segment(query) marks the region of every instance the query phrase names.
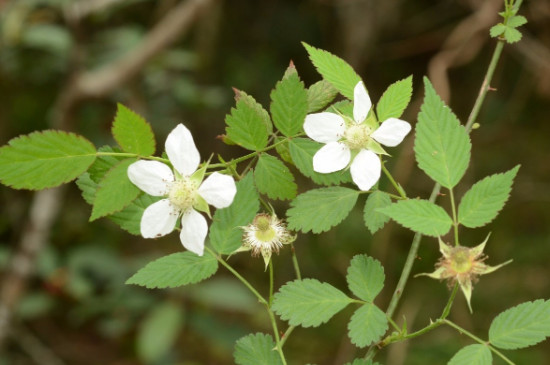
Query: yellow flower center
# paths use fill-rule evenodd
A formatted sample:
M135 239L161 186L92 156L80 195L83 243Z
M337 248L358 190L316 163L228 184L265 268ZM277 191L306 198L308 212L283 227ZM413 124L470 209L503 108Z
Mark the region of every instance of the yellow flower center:
M170 190L168 194L168 198L173 205L179 208L183 211L187 210L197 203L198 194L197 192L199 185L197 182L187 178L183 178L172 183Z
M458 274L469 273L472 269L474 263L470 254L469 250L465 247L454 247L449 259L451 268L454 272Z
M270 217L266 215L258 215L256 218L254 223L256 227L255 236L258 241L267 243L272 241L276 237L277 233L272 226Z
M372 133L372 129L367 126L368 125L362 124L358 125L354 123L354 124L347 128L344 134L344 142L351 150L357 149L361 149L365 147L368 143L370 139L370 134Z

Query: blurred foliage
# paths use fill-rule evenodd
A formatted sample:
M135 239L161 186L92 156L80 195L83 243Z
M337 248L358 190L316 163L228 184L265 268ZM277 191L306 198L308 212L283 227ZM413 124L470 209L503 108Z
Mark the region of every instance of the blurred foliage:
M201 154L220 153L227 159L242 153L236 146L224 146L216 137L224 132L223 118L233 104L232 87L245 91L266 105L270 91L292 59L307 86L319 79L300 41L331 51L352 63L365 82L375 101L390 83L413 74L413 104L403 117L414 123L422 95L421 77L430 71L451 32L485 2L473 0L440 1L272 0L214 1L188 34L150 60L139 75L104 97L81 100L71 111L69 127L100 145L111 142L109 131L118 101L143 114L163 140L176 123L184 121L192 131ZM169 290L150 290L124 285L125 280L150 260L182 249L175 235L154 241L126 234L106 220L88 223L90 210L72 184L66 194L47 247L39 253L35 272L16 311L15 329L0 359L0 364L35 364L34 353L44 348L63 364L230 364L235 340L248 333L269 331L269 322L262 308L224 269L204 284ZM499 272L483 277L476 286L472 300L474 315L470 316L464 299L458 298L450 317L484 339L490 322L498 312L524 301L550 297L549 239L550 125L547 121L550 92L550 4L545 0L528 0L521 13L527 17L526 38L516 46L507 46L493 82L498 91L489 95L478 121L482 127L473 132L473 162L465 178L470 183L522 163L509 203L490 228L492 235L487 248L489 266L513 258L515 262ZM159 20L179 2L172 0L3 0L0 9L0 144L23 133L55 127L58 103L72 77L83 70L94 70L112 62L136 47ZM364 226L359 208L338 227L320 235L301 235L295 245L304 277L312 277L344 288L346 268L352 255L365 252L383 262L387 284L376 302L385 308L401 269L413 234L391 223L373 237ZM363 353L350 344L343 319L351 315L346 311L318 329L296 329L284 348L294 363L341 364ZM474 55L458 67L448 67L452 108L463 122L468 116L494 45L488 34L493 21L483 30L479 47L464 45L463 53L473 48ZM379 361L388 364L443 364L468 340L443 327L421 339L382 350ZM0 267L5 271L21 237L33 194L0 187ZM445 285L420 278L409 281L397 318L406 316L409 328L418 328L438 314L448 294ZM426 197L432 185L413 163L412 143L404 144L393 164L397 178L410 195ZM231 263L264 293L268 282L262 261L242 254L231 258ZM439 255L435 238L424 238L413 273L430 272ZM544 344L509 355L517 364L550 364L550 348ZM288 250L275 257L276 288L294 277ZM482 229L463 232L465 242L480 243L488 232ZM287 207L278 203L280 217ZM302 191L311 182L301 179Z

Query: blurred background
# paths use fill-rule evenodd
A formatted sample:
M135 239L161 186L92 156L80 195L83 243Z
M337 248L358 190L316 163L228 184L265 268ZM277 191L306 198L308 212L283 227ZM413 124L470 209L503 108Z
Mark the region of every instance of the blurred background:
M321 78L310 63L300 41L334 52L354 66L365 82L375 102L390 83L414 74L414 97L403 118L414 124L423 95L422 76L426 75L464 123L475 99L496 42L487 35L490 27L499 22L502 0L304 0L0 0L0 145L21 134L51 128L75 131L99 145L114 144L109 131L118 101L143 115L153 126L161 154L166 134L180 121L190 128L203 158L218 152L227 159L245 153L236 146L226 146L216 137L224 133L224 117L234 103L232 87L246 91L268 107L270 91L292 59L307 86ZM152 259L183 250L175 234L155 241L129 235L105 218L89 224L90 207L84 203L74 183L60 188L38 193L0 188L0 365L177 364L231 364L234 341L251 332L272 332L264 309L224 268L204 283L172 290L149 290L124 284L125 280ZM550 122L550 1L527 0L520 11L530 22L520 29L525 37L520 43L506 46L491 86L498 90L489 94L478 119L482 127L472 132L473 160L457 196L482 177L522 164L509 201L497 219L487 227L462 232L464 244L477 245L492 231L487 248L489 266L513 259L513 263L483 278L475 285L472 303L475 314L470 315L462 294L457 297L450 318L484 339L491 321L501 311L525 301L550 297ZM321 235L300 234L295 245L303 276L317 278L345 290L345 272L353 255L365 252L384 263L387 284L376 303L385 309L397 282L413 233L391 223L373 236L363 226L361 200L354 212L338 227ZM342 364L364 354L350 343L345 326L353 310L351 306L317 329L296 329L284 349L291 364ZM385 364L443 364L470 339L442 327L423 337L382 350L376 359ZM409 329L419 329L438 316L449 294L445 284L426 278L411 278L395 317L400 324L405 315ZM391 170L410 196L428 197L433 184L415 165L412 150L413 137L408 137L399 149L392 150ZM268 281L262 260L242 254L232 257L230 263L265 294ZM550 364L550 347L547 342L529 349L505 353L518 364ZM436 239L424 238L412 273L431 272L439 256ZM274 258L277 287L294 278L288 249ZM315 187L295 170L302 192ZM281 201L275 206L281 217L289 204Z

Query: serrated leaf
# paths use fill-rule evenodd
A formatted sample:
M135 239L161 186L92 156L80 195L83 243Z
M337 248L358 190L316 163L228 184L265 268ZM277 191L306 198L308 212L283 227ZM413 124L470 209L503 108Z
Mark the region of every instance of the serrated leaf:
M390 218L385 214L378 211L378 209L391 205L391 199L389 195L381 191L375 191L371 193L367 199L364 209L363 215L364 221L366 226L372 234L376 233L380 229L388 222Z
M404 79L396 82L389 86L382 96L377 105L376 111L377 111L378 120L382 122L390 118L400 118L410 101L412 94L412 75Z
M513 27L514 28L521 26L527 23L527 19L523 16L519 15L515 16L514 16L509 19L506 25L509 27Z
M290 325L295 326L299 325L303 327L316 327L326 322L351 302L352 300L339 290L328 283L323 283L313 279L303 279L286 283L274 296L272 308L283 320L288 320Z
M163 302L153 307L149 312L141 324L137 336L137 343L138 355L141 360L148 364L157 362L166 356L173 347L182 328L184 320L182 307L171 302Z
M206 252L203 256L199 256L191 252L186 251L165 256L148 264L126 281L126 284L133 284L143 286L147 288L172 288L197 283L210 277L217 271L218 263L215 257Z
M320 80L309 87L307 91L307 102L308 108L307 113L315 112L321 110L334 100L338 92L331 83L325 80Z
M424 77L425 89L425 96L418 119L414 149L418 166L431 178L445 187L453 188L461 179L470 163L471 144L468 134L455 115L444 103L436 93L428 79Z
M154 154L156 145L153 132L149 123L148 123L139 115L121 104L118 104L117 113L112 128L112 133L114 138L122 149L124 151L130 153L135 153L141 156L149 156Z
M498 37L505 31L507 27L504 24L500 23L490 28L490 36L494 38Z
M346 278L349 288L355 296L367 302L372 302L382 289L384 285L385 276L383 268L379 261L372 258L366 255L355 255L352 259L348 269Z
M85 172L75 181L80 190L83 198L88 204L92 205L95 198L95 193L97 188L97 184L91 178L89 173Z
M378 341L388 329L388 324L385 313L381 311L378 307L370 303L366 303L354 312L348 324L348 334L353 344L361 348Z
M127 174L128 167L138 159L132 158L121 161L110 170L99 184L95 192L95 196L90 221L113 213L121 210L132 202L140 194L140 190L128 179Z
M231 205L227 208L219 209L215 212L209 234L211 244L217 252L224 254L229 254L233 252L241 246L243 232L240 227L250 223L255 216L260 206L258 194L254 186L252 173L248 173L242 180L237 183L237 193Z
M526 302L500 313L493 321L489 329L489 342L496 347L503 349L518 349L532 346L543 341L550 336L550 300L544 300L540 299L532 302Z
M237 99L236 107L231 109L231 114L227 115L225 121L227 125L226 132L228 139L244 148L251 150L259 150L267 146L271 123L267 124L265 119L267 112L250 96L240 92Z
M287 212L287 219L290 229L295 230L300 230L305 233L311 231L314 233L320 233L326 231L342 222L348 215L353 208L357 200L359 193L358 191L342 187L330 187L328 188L314 189L300 195L291 202L291 207Z
M491 365L492 363L492 356L490 351L487 346L479 344L474 344L465 347L460 350L452 357L448 363L448 365Z
M126 157L111 155L99 155L93 163L88 170L90 177L96 184L100 182L104 177L106 173L121 161L127 158ZM110 146L103 146L98 149L98 152L116 153L120 153L122 151L117 148L113 148Z
M272 199L291 199L295 197L297 192L297 186L294 181L294 178L289 169L284 164L284 163L275 157L267 154L261 154L256 165L254 172L255 181L259 192L265 194Z
M460 202L458 209L458 221L466 227L473 228L484 226L493 220L498 214L503 207L509 196L514 178L518 173L519 165L505 173L502 173L489 176L474 184L464 195Z
M140 223L145 209L150 205L162 199L162 197L154 197L147 194L142 194L122 210L113 214L108 216L109 219L126 231L134 235L141 235L140 228Z
M234 354L235 363L239 365L277 365L282 364L281 358L275 349L276 345L271 335L260 333L250 334L240 339L236 342Z
M354 88L361 79L349 64L340 58L324 50L318 49L302 42L307 51L312 62L315 67L325 80L329 82L343 95L348 99L353 100L354 94Z
M313 157L318 150L323 146L321 144L306 138L294 138L289 141L289 150L293 163L303 175L313 180L316 184L333 185L351 181L351 176L349 170L335 172L327 174L318 173L313 170Z
M436 237L445 235L450 229L452 225L452 220L443 208L426 200L403 200L377 210L385 214L403 226L421 234Z
M288 137L292 137L302 131L302 127L306 116L308 107L307 92L303 83L299 78L297 73L292 73L277 83L271 94L271 103L270 108L273 122L279 131L284 135Z
M521 40L522 36L521 32L514 28L508 27L507 26L504 32L504 37L508 43L515 43Z
M39 132L34 132L30 134L14 138L0 148L0 181L5 185L18 189L40 190L57 186L71 181L75 179L87 170L96 158L96 150L92 143L80 136L72 133L50 130Z

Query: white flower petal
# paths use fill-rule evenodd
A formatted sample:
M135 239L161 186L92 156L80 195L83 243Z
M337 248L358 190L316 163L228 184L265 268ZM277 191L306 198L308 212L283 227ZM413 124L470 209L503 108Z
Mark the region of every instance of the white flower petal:
M200 162L200 155L196 147L192 136L189 130L182 124L178 124L167 137L165 144L165 150L170 161L176 170L183 176L189 176L196 171Z
M411 125L407 122L396 118L389 118L381 124L379 128L371 134L371 137L380 143L386 146L391 147L396 146L401 143L405 136L409 133L411 129Z
M183 245L186 249L195 253L200 256L203 256L204 247L204 243L208 230L208 226L205 218L199 213L193 209L190 209L184 213L181 220L181 228L180 239Z
M322 173L330 173L344 169L349 163L351 156L350 149L345 144L338 142L330 142L316 152L313 158L313 165L314 171Z
M304 129L308 137L318 142L325 143L334 142L340 139L343 135L345 131L345 122L343 118L337 114L327 112L308 114L305 119Z
M353 113L354 119L356 123L362 123L366 118L372 106L372 103L365 87L362 81L357 83L354 89L354 102Z
M155 238L163 236L173 231L178 217L180 213L179 209L173 206L168 199L163 199L148 206L145 210L141 219L140 227L141 233L144 238Z
M174 181L174 176L172 170L166 165L157 161L147 161L141 160L132 164L128 167L127 174L130 181L143 191L152 196L166 196L168 193L170 183Z
M361 150L357 156L356 156L351 164L350 170L354 183L358 186L360 190L365 191L369 190L373 186L374 186L379 179L381 174L381 164L380 159L374 152L367 150Z
M217 208L224 208L229 206L233 201L236 191L236 187L234 179L230 176L216 172L215 172L203 181L198 190L199 195L206 200L207 203Z

